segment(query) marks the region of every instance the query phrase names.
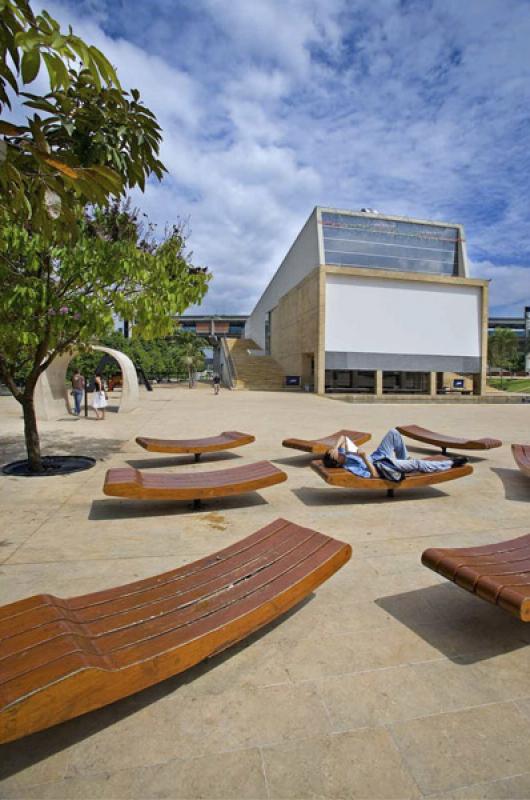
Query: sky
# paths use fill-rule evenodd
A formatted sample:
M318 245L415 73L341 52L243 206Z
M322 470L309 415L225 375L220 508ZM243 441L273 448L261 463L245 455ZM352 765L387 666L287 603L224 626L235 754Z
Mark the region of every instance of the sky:
M249 313L315 205L355 210L366 206L388 214L464 224L471 275L491 279L490 313L521 315L530 297L530 0L148 0L53 0L44 4L49 12L107 55L116 67L124 88L138 88L163 128L162 158L169 172L161 184L151 180L144 194L134 195L135 203L163 228L166 223L185 221L193 264L210 268L214 276L200 313Z

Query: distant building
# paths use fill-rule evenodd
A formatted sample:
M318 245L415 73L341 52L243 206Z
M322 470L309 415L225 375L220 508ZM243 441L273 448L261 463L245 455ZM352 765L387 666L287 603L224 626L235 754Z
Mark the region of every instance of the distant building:
M194 333L201 336L207 337L222 336L240 338L244 335L244 331L245 325L248 315L197 315L187 314L179 317L175 317L175 321L181 331Z
M381 393L414 392L433 394L463 382L454 376L468 376L466 383L478 395L486 389L488 281L469 278L463 226L459 225L383 215L370 210L357 212L315 207L248 319L244 333L281 364L287 375L298 375L318 392L333 391Z
M530 372L530 355L527 351L530 344L530 306L525 306L523 314L519 317L490 317L488 321L488 331L489 335L493 334L495 330L502 328L514 331L517 337L520 353L526 353L526 372Z

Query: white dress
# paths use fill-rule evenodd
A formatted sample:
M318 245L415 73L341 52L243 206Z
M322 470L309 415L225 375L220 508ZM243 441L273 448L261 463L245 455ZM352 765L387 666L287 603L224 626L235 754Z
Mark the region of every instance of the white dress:
M107 407L107 400L104 391L95 391L92 402L92 407L95 409L101 409Z

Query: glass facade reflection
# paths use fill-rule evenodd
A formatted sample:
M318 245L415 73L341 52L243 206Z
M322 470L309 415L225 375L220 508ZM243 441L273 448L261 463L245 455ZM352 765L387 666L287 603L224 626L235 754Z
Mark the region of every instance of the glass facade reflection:
M404 221L328 212L323 211L321 215L325 260L325 264L447 275L458 275L458 243L459 229L455 227L408 222Z

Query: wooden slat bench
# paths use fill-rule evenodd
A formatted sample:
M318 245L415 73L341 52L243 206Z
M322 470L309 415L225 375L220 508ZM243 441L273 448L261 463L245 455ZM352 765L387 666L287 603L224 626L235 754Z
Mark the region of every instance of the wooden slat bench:
M436 446L442 448L442 453L446 453L448 448L462 450L486 450L502 446L502 441L498 439L487 437L479 439L470 439L454 437L435 432L416 425L407 425L405 426L397 426L397 430L403 435L418 441Z
M109 496L143 500L192 500L195 507L199 507L201 500L247 493L283 482L288 479L286 473L267 461L261 461L252 464L228 469L204 472L198 471L179 473L146 472L131 468L114 468L107 471L103 489L104 493Z
M530 477L530 445L520 444L512 444L511 447L514 459L518 467L525 476Z
M422 563L427 567L451 580L461 587L492 603L497 605L526 622L530 621L530 534L518 538L490 545L468 548L447 549L443 548L428 548L422 555Z
M371 438L371 433L348 430L340 430L327 436L316 439L310 439L288 438L283 440L282 445L285 447L300 450L304 452L316 454L323 454L329 449L334 446L340 436L344 435L350 438L354 444L359 445L363 444Z
M405 479L399 483L385 480L380 478L363 478L355 475L342 467L332 468L326 468L321 460L312 461L311 467L324 481L333 486L347 489L370 490L386 490L387 497L393 497L395 491L403 491L445 482L472 474L473 470L472 466L468 464L458 467L454 467L444 472L432 473L421 473L417 472L407 473ZM432 460L440 459L440 456L434 456Z
M225 431L218 435L204 438L172 440L136 436L136 443L150 452L156 452L170 454L193 454L197 462L202 454L222 451L239 447L254 442L255 436L237 431Z
M285 613L336 572L351 556L351 546L280 518L263 529L221 551L179 569L116 588L68 599L42 594L0 607L0 743L7 742L114 702L183 671L240 640Z

